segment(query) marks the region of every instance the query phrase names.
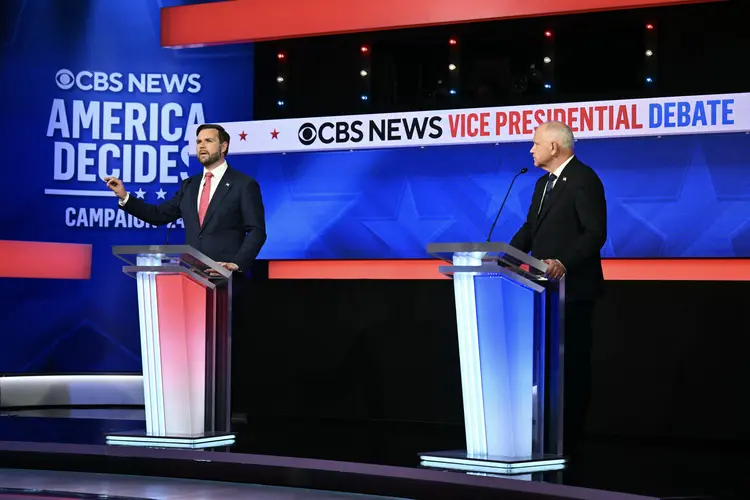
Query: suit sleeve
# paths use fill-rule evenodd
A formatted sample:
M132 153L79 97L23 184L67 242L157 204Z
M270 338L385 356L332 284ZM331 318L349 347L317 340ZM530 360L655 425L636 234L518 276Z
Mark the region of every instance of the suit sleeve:
M535 187L525 223L521 226L511 240L509 244L525 253L531 252L532 238L533 222L537 215L534 202L539 184L539 180L535 186Z
M576 215L582 228L581 234L567 245L558 260L569 270L588 260L599 256L607 238L607 210L604 189L602 182L595 174L591 174L576 195L575 202Z
M148 203L134 196L130 195L124 205L120 206L124 211L147 223L157 226L163 225L178 220L181 216L180 203L186 188L189 183L190 179L184 180L178 190L171 199L157 205Z
M267 238L266 232L264 207L260 187L257 181L253 180L247 184L242 194L241 205L241 209L244 227L246 234L244 241L237 254L234 261L242 270L248 269L261 250Z

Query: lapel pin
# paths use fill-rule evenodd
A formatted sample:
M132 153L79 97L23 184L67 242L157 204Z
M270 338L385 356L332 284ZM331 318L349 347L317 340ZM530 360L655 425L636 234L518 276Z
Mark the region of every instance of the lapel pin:
M567 179L568 178L564 177L563 176L562 181L566 181Z
M230 185L230 183L226 183L226 186L229 187Z

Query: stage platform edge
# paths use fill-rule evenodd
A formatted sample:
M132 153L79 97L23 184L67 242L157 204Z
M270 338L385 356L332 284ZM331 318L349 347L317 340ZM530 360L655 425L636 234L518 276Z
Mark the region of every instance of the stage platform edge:
M234 453L212 450L186 450L99 445L0 441L0 468L108 473L205 480L323 490L409 498L451 499L460 498L485 499L502 497L506 499L649 500L659 500L655 497L611 492L557 484L518 480L511 478L414 468L289 457Z

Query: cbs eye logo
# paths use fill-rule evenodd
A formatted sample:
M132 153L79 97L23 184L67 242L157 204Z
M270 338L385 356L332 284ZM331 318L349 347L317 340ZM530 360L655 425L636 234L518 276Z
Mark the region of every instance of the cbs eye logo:
M308 122L301 125L298 131L298 136L300 143L306 146L313 144L317 138L318 133L314 125Z
M57 85L60 89L65 90L72 88L75 83L75 76L70 70L62 69L57 72L55 76L55 80Z

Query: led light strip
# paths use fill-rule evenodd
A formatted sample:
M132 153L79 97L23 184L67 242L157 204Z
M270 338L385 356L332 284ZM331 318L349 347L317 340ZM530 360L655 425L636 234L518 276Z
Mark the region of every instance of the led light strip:
M167 448L190 448L195 449L213 447L229 446L235 444L235 438L226 438L224 435L221 439L217 439L210 441L187 441L183 442L169 441L158 441L151 439L134 440L134 439L128 440L112 436L107 438L106 445L112 445L144 447Z
M482 390L480 358L479 353L474 281L475 273L462 273L455 273L453 277L455 294L463 400L467 449L467 454L476 456L487 455L487 440L484 416L484 403ZM483 253L475 252L470 254L453 256L453 266L480 266Z
M436 457L422 456L420 464L421 467L466 471L494 473L527 473L560 470L565 468L565 464L563 460L542 460L530 462L515 463L484 461L477 461L454 459L440 459Z
M138 272L137 277L137 283L141 337L145 411L146 417L147 433L151 435L164 435L166 431L162 381L161 360L159 345L159 320L155 278L155 274L148 272ZM162 263L157 257L137 256L137 266L158 266Z
M122 442L138 442L161 443L188 444L207 444L217 442L222 442L228 440L234 440L236 436L233 434L226 434L228 435L194 438L180 438L141 436L113 435L106 436L108 440Z

